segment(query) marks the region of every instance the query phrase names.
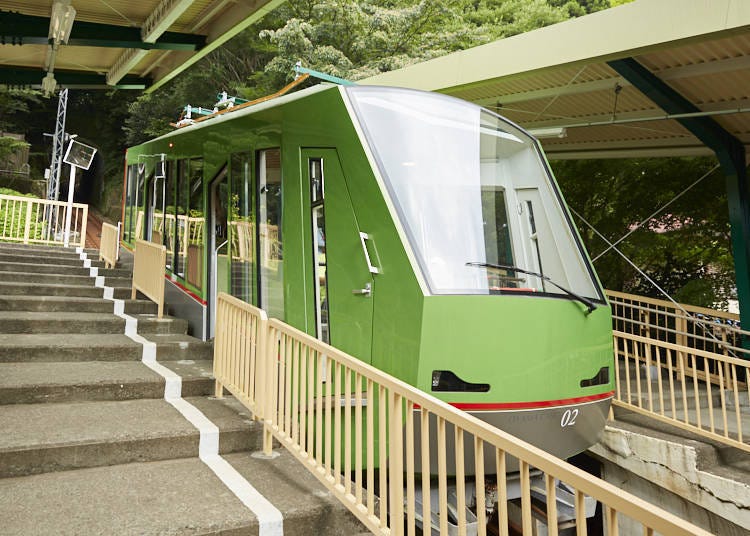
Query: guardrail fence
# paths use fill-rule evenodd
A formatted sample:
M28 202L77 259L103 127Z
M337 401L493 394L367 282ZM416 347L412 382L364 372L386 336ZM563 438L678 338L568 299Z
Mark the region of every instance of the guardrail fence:
M164 291L165 287L164 274L164 269L166 257L166 246L138 239L135 244L131 299L135 299L137 290L158 304L158 318L162 318L164 306Z
M742 337L749 334L740 328L739 315L617 292L608 291L613 314L617 388L614 404L737 448L750 452L750 439L746 432L750 426L750 355L741 345Z
M681 304L676 305L673 302L613 291L607 291L612 310L613 320L613 328L618 331L724 355L745 358L750 358L750 352L741 346L742 335L747 337L750 333L741 329L739 315L707 308Z
M748 375L750 371L750 361L616 331L614 335L614 345L616 356L616 391L615 404L701 435L750 452L747 434L742 433L750 424Z
M707 535L703 530L578 469L277 320L267 320L264 312L225 294L219 294L214 363L217 397L227 389L264 423L264 451L271 452L271 435L286 448L373 533L385 535L415 534L423 520L433 520L441 534L465 535L475 511L477 533L509 535L510 509L517 513L514 529L531 536L535 524L548 520L547 533L555 536L565 523L574 523L578 535L586 535L586 496L601 502L605 534L618 535L622 522L640 524L644 534ZM484 490L496 486L497 504L490 530L487 526L489 505ZM565 512L558 511L557 495L569 493L572 501ZM517 466L520 491L511 485L505 471ZM496 475L486 474L485 467L496 467ZM548 497L540 508L539 495ZM475 501L471 512L464 508Z
M65 225L67 209L67 202L0 194L0 241L11 241L26 244L65 245ZM81 247L85 247L86 231L88 215L88 205L84 204L72 203L70 243Z
M102 228L99 253L99 260L104 260L106 268L114 268L118 260L119 248L119 227L104 222L102 224Z

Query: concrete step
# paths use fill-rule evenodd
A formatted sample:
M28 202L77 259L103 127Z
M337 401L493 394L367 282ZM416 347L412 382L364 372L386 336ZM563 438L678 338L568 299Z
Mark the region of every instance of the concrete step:
M0 272L16 272L32 274L50 274L71 276L89 276L90 272L89 268L83 268L82 263L77 266L62 266L55 264L32 264L20 262L2 262L0 265Z
M94 287L94 279L90 276L88 272L84 275L43 274L37 273L29 273L22 271L9 271L0 271L0 279L5 282L10 283L20 283L50 285L62 285L83 286Z
M124 335L112 334L107 335L89 334L67 334L63 337L58 334L7 334L0 334L0 362L55 362L88 361L140 361L142 354L142 346Z
M125 329L125 321L113 314L87 313L65 313L10 311L0 311L0 333L55 333L63 337L67 334L86 333L100 333L123 334Z
M15 281L0 281L0 295L9 296L21 295L26 296L67 296L76 297L99 298L103 297L103 292L101 288L97 288L93 286L93 280L89 279L92 283L86 286L80 285L66 285L56 284L26 283Z
M0 310L11 311L63 312L93 312L112 313L114 305L112 301L101 298L66 296L49 296L5 295L0 294ZM153 314L157 312L157 305L153 302L145 300L126 300L124 305L126 314Z
M63 338L58 334L0 334L0 363L21 362L73 362L96 361L140 361L142 357L142 346L135 343L125 335L107 334L103 335L93 334L66 334ZM211 360L213 356L213 345L211 341L203 341L187 335L179 334L152 334L147 337L157 344L157 359L161 361L194 360Z
M213 360L213 341L204 341L187 335L177 334L162 334L154 333L146 336L147 339L157 344L157 360L162 361L185 360Z
M170 404L161 398L110 402L87 402L44 404L22 404L5 407L0 414L0 429L14 431L0 436L0 478L16 477L47 472L198 456L199 431L191 424ZM220 453L260 450L262 446L261 427L235 399L211 400L199 396L186 399L214 423L220 429Z
M173 534L244 536L259 534L258 519L216 476L209 467L196 458L127 464L12 478L0 479L0 517L3 521L2 532L9 534L47 534L66 535L95 534L142 535ZM342 536L360 533L364 530L343 507L288 453L283 452L274 460L255 459L248 453L229 454L223 457L283 514L284 534L299 536Z
M59 257L72 257L79 258L80 256L75 247L65 248L61 246L27 245L16 243L0 243L0 252L12 253L29 254L39 253L43 255ZM88 248L84 250L87 254L89 258L98 258L98 249Z
M80 275L28 273L21 271L2 271L0 274L0 279L9 283L25 283L30 284L53 285L87 286L93 287L96 281L90 276L88 270L85 275ZM105 277L105 285L118 288L131 288L131 275L125 277Z
M165 316L160 319L154 314L132 314L131 316L137 319L138 323L138 333L144 336L148 339L154 335L160 335L175 334L186 335L188 331L188 324L187 320L169 316Z
M90 276L90 268L84 268L82 262L76 266L38 263L34 264L21 262L0 262L0 272L12 272L28 274L44 274L70 276ZM124 269L109 269L99 268L98 275L110 278L121 278L130 279L132 276L132 271Z
M105 268L100 268L98 271L98 275L106 278L107 279L124 279L128 280L128 286L132 277L132 269L118 268L109 269Z
M90 334L123 334L125 329L125 321L113 314L70 312L63 313L47 312L12 311L0 311L0 333L38 333L75 334L79 333ZM187 334L187 320L165 316L160 319L150 314L135 314L138 321L138 332L142 334L157 333L163 334L170 333Z
M102 298L97 298L66 296L34 296L12 295L0 295L0 310L5 311L68 312L86 312L113 313L113 302Z
M79 267L83 266L83 262L79 257L73 256L47 256L49 255L30 252L23 253L13 252L6 252L0 249L0 263L5 263L46 264L62 266L68 266ZM91 261L91 265L100 268L104 268L105 262L98 261L98 257L94 257Z
M0 363L0 405L112 400L128 400L163 397L165 383L162 377L141 363L124 361L120 362L22 362ZM182 377L182 396L203 396L213 393L212 361L166 361L162 364Z

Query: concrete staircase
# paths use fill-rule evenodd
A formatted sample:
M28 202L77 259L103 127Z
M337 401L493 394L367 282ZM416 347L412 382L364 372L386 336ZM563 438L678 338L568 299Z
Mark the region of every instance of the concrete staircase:
M179 404L165 401L165 378L142 363L143 346L125 335L125 320L114 314L113 301L105 299L78 254L63 249L0 244L0 431L0 534L209 534L213 535L282 534L277 523L269 522L268 508L249 500L253 488L283 516L283 535L358 534L364 529L288 453L281 451L273 460L252 455L260 449L260 428L233 398L212 399L212 345L188 336L186 321L169 317L157 320L155 304L142 300L130 300L130 271L122 268L106 270L92 261L117 299L123 299L125 313L137 319L138 334L155 343L158 363L182 377L182 397L218 427L220 459L214 465L228 462L227 471L244 477L251 487L238 483L243 501L218 478L217 473L198 457L201 434L178 410ZM95 251L86 251L95 260Z

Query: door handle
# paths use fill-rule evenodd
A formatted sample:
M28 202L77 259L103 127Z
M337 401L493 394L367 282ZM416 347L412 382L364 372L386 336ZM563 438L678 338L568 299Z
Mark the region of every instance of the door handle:
M364 288L360 289L355 289L351 292L355 295L362 295L368 297L370 296L372 291L370 283L367 283Z

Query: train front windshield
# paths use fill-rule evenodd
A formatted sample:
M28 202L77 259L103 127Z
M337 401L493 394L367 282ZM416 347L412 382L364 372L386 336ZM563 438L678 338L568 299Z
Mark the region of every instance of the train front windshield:
M561 199L536 142L530 136L500 117L475 105L443 95L393 88L355 86L346 89L379 167L388 191L430 289L435 294L547 293L565 294L544 278L522 272L534 272L577 294L599 300L604 299L563 208ZM505 268L487 267L482 264L500 265Z

